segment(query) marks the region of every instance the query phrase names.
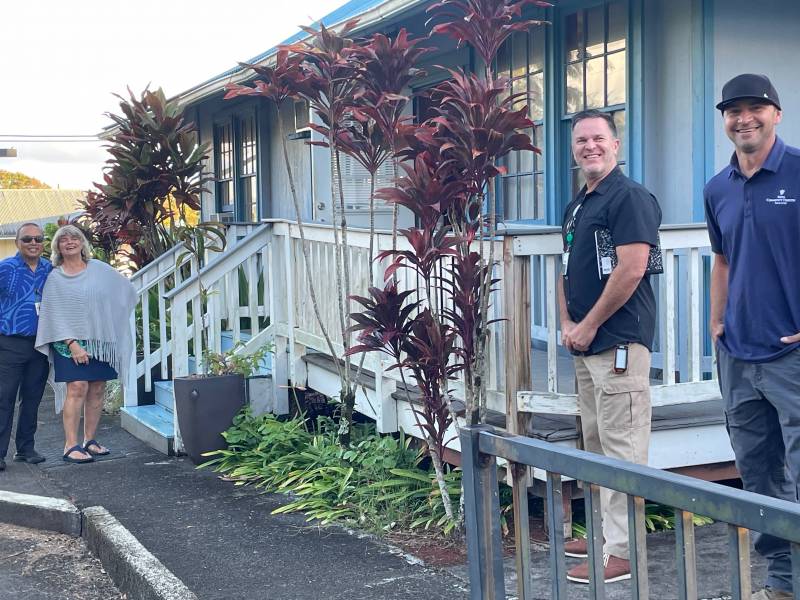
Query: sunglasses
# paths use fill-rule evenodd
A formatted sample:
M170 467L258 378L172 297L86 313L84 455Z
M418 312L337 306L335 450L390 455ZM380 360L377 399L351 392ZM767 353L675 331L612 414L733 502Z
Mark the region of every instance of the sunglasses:
M43 243L44 239L44 236L23 236L19 238L22 243L29 243L34 242L39 243Z

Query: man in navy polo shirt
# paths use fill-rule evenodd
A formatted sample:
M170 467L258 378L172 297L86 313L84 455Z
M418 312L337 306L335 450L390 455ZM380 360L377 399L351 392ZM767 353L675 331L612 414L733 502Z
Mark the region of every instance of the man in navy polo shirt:
M786 145L775 133L782 117L779 96L767 76L743 73L725 84L718 108L722 113L725 131L736 148L729 165L708 182L704 191L705 209L714 262L711 280L711 333L717 349L719 377L729 435L745 490L797 502L800 472L800 308L800 150ZM761 533L755 537L755 549L769 561L766 587L753 596L754 600L793 599L790 543Z
M43 457L34 448L34 437L37 426L38 409L46 383L49 367L47 358L34 348L38 322L38 308L46 279L52 269L51 262L41 258L44 238L42 230L36 223L26 223L19 228L16 236L17 254L0 262L0 472L6 468L5 458L9 445L15 407L18 394L21 400L16 433L16 453L13 459L33 464L45 461Z

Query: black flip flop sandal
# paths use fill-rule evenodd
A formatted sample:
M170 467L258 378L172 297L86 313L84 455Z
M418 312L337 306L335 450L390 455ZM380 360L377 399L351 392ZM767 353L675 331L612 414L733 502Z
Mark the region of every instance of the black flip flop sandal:
M103 456L107 455L111 452L107 449L103 451L95 451L91 450L91 446L95 446L101 449L101 445L95 440L94 439L87 441L84 445L82 449L86 452L93 456Z
M78 451L81 452L86 452L84 448L79 445L75 445L66 451L63 456L63 461L68 463L81 464L92 462L94 461L94 457L90 456L86 458L73 458L69 456L72 452Z

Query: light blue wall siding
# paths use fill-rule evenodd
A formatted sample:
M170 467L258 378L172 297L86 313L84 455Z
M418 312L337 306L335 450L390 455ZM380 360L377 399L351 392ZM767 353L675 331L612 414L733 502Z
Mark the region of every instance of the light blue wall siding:
M645 2L644 29L644 50L645 104L644 116L646 161L644 167L644 183L657 197L662 209L664 223L684 223L692 221L692 178L693 168L692 141L693 114L692 107L692 0L674 0L670 2Z
M763 73L769 76L779 93L783 109L783 120L777 131L788 144L800 147L800 69L798 62L800 55L800 3L795 0L761 0L755 5L749 0L714 0L714 88L715 102L720 97L722 87L727 80L740 73L747 72ZM721 119L718 112L715 116L715 130L714 163L717 171L729 161L733 146L722 131Z
M267 151L270 158L269 169L271 174L269 201L269 217L295 219L295 212L278 127L276 122L277 112L273 105L263 112L269 114ZM312 220L311 161L311 148L305 139L287 140L286 145L299 203L305 220ZM284 135L289 135L295 132L294 114L292 100L284 102L280 115Z

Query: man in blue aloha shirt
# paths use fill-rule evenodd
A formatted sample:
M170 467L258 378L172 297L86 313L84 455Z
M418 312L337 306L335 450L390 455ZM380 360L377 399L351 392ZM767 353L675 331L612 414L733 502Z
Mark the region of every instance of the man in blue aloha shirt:
M49 367L47 357L34 349L38 323L38 311L45 282L52 269L51 263L42 257L44 237L41 227L34 223L26 223L19 228L16 235L17 254L0 262L0 472L6 469L5 457L8 450L16 401L19 395L20 405L15 441L16 449L14 460L35 464L46 460L35 450L34 437L37 427L38 409L45 388Z

